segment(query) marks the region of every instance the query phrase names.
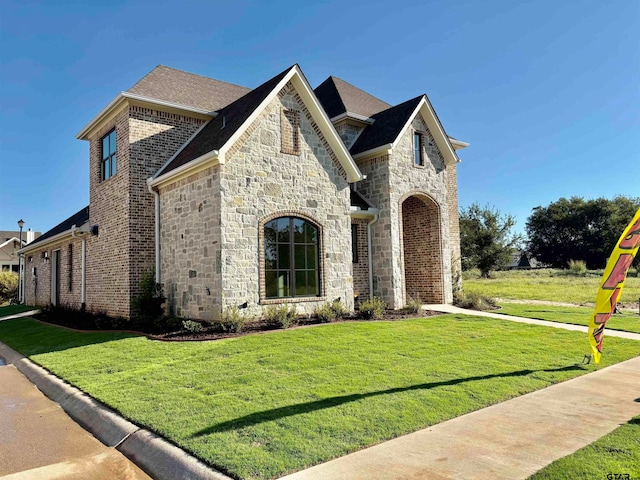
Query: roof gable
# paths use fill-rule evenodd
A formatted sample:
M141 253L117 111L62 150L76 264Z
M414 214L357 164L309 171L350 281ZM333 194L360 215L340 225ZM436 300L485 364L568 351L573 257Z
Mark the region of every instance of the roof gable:
M373 116L374 124L366 128L351 148L351 152L355 159L376 154L381 150L392 152L417 115L420 113L443 156L446 164L454 164L460 161L452 144L426 95L422 95Z
M217 111L235 101L239 98L251 91L251 89L191 73L160 65L146 75L126 92L175 104L211 111Z
M199 130L158 172L149 183L153 185L165 181L177 174L208 162L224 163L226 153L287 83L291 82L299 96L347 174L348 182L360 181L363 177L318 101L298 65L294 65L221 110L218 115Z
M330 76L314 90L317 97L329 117L333 118L341 114L348 113L356 114L367 118L371 117L375 114L391 107L391 105L348 83L334 76Z

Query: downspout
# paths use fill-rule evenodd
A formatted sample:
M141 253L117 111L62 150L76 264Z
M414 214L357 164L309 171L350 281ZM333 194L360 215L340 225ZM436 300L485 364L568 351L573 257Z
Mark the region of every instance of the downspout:
M376 211L372 220L369 221L367 225L368 241L368 251L369 273L370 299L372 299L374 295L373 276L373 266L372 243L372 225L378 221L379 217L379 211Z
M84 235L80 237L75 234L80 230L74 224L71 229L71 233L73 238L81 238L81 302L81 307L83 310L86 306L86 239Z
M160 274L160 202L159 193L148 183L148 188L150 192L154 195L155 205L155 226L154 230L155 238L155 281L158 285L161 279Z

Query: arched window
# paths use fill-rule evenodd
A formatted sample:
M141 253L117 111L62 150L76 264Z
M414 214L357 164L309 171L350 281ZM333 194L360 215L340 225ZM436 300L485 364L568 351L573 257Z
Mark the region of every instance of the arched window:
M265 291L267 299L299 297L319 296L320 292L319 271L319 229L311 222L295 217L281 217L264 224Z

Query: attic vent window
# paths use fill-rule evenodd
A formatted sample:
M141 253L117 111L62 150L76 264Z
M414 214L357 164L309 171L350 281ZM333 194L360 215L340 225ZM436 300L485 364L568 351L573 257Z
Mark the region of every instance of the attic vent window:
M294 110L284 109L283 108L281 116L281 152L287 154L300 155L300 141L299 137L300 123L300 112Z

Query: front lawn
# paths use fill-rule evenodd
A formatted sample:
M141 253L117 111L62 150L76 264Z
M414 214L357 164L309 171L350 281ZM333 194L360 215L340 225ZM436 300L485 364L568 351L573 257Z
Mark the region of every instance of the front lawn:
M0 307L0 318L7 316L13 315L19 313L30 311L35 309L36 307L24 305L19 305L16 304L12 305L8 305Z
M497 313L544 320L587 326L594 311L594 307L579 307L523 304L509 303L503 303ZM619 330L636 333L640 333L640 315L629 311L625 311L620 314L614 314L606 324L606 329Z
M491 273L492 278L484 279L466 272L463 279L463 287L466 292L475 293L495 298L522 300L537 300L581 304L594 304L598 288L601 281L601 276L594 273L583 276L568 275L566 271L547 269L542 270L516 270ZM640 277L627 277L621 297L621 303L628 304L637 310L640 296Z
M79 333L25 319L0 322L0 339L137 423L152 429L216 467L239 478L274 478L484 407L639 355L639 342L609 337L600 365L579 365L589 348L585 333L462 315L445 315L423 319L388 322L345 322L209 342L168 343L122 333Z
M560 459L552 463L532 476L529 480L563 480L620 479L640 479L640 417L635 417L631 421L591 444L566 457Z

